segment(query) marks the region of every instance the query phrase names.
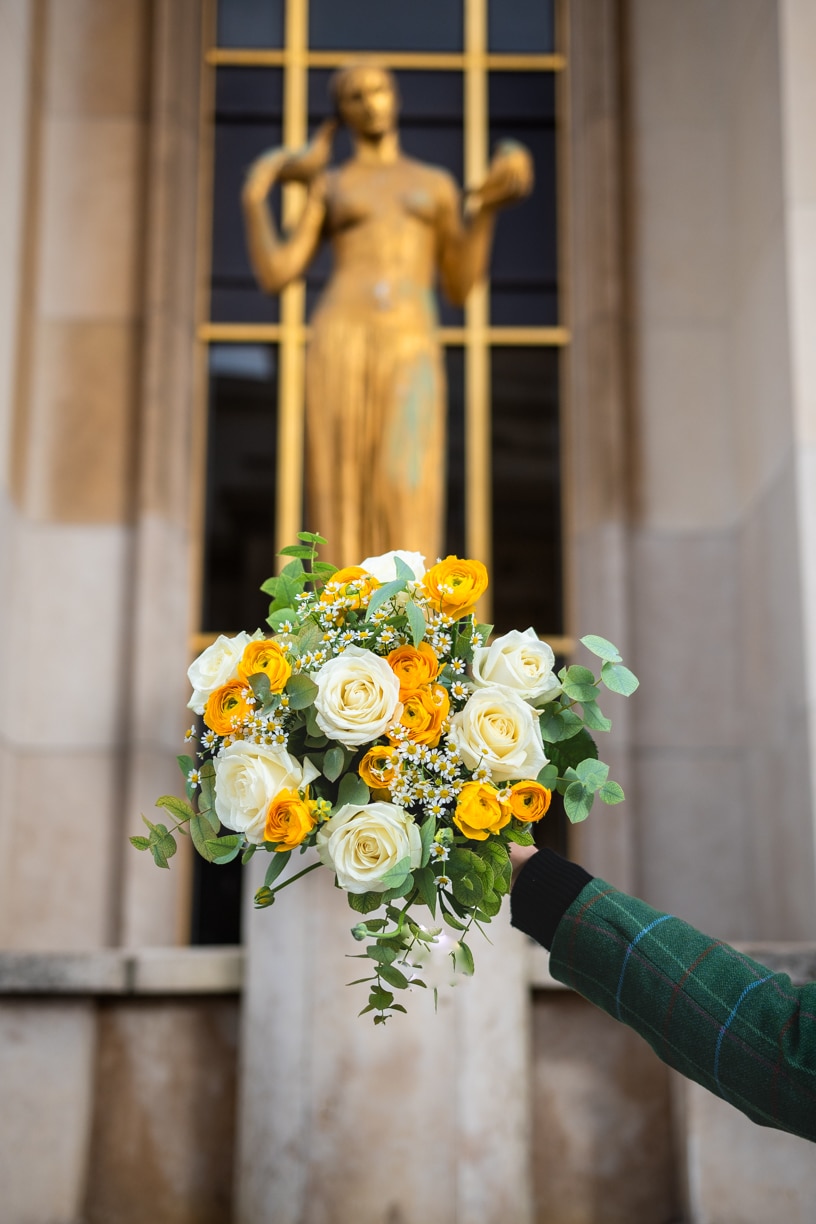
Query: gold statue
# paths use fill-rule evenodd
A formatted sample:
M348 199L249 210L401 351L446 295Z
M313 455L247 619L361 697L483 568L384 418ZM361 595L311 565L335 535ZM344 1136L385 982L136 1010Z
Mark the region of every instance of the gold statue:
M431 565L443 548L445 477L445 378L437 335L436 279L451 302L459 306L487 267L497 209L525 197L532 188L532 164L528 151L516 143L499 146L482 188L467 193L464 218L459 190L447 172L403 155L397 128L398 92L391 73L377 66L357 65L337 71L331 82L337 117L322 124L310 144L296 154L277 148L259 157L250 168L242 194L248 249L260 288L274 294L303 274L324 238L332 245L334 270L311 319L312 335L306 361L306 465L310 527L328 536L332 561L343 566L397 548L421 552ZM274 182L303 182L308 189L304 212L290 236L280 239L267 200ZM327 169L338 122L349 128L355 153L340 168Z

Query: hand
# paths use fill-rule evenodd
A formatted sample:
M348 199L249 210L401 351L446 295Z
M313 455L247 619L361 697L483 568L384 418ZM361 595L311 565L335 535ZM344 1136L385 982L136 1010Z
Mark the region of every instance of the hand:
M524 846L512 842L508 844L508 851L512 867L511 892L519 872L530 858L537 853L538 848L534 845Z
M498 209L520 201L531 193L534 183L534 170L532 158L528 150L522 145L512 141L505 141L498 146L491 161L486 179L480 187L467 193L466 203L469 213L482 208Z
M325 170L331 160L333 140L338 127L338 121L332 118L321 124L309 143L296 153L291 155L283 165L279 177L282 182L298 182L309 184Z

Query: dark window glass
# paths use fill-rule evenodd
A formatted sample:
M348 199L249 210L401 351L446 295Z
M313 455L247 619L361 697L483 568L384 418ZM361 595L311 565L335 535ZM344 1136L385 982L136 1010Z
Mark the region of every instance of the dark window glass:
M400 136L402 149L407 156L447 169L461 186L463 170L463 75L458 72L405 71L396 75L400 97ZM317 69L309 72L309 122L311 131L333 112L328 89L332 70ZM331 266L331 253L324 248L307 273L307 311L311 310L328 277ZM461 326L464 318L463 311L448 304L440 293L440 320L443 325ZM351 155L351 145L347 132L340 130L335 141L334 163L339 164Z
M445 555L465 556L465 538L466 534L465 515L465 449L464 352L462 348L450 346L445 350L447 380L447 498L445 542ZM426 564L431 565L437 558L426 558Z
M270 600L258 590L262 582L275 572L275 514L277 399L277 346L236 344L210 346L210 381L202 623L204 631L234 632L242 629L251 631L264 624Z
M463 0L412 0L411 4L397 0L309 0L309 38L311 47L316 50L403 51L461 51L463 44Z
M284 0L218 0L217 43L223 47L252 48L280 48L283 44L283 16Z
M493 541L492 582L494 617L497 632L533 627L541 634L559 634L563 630L558 391L558 351L550 348L493 348L491 352L492 380L492 453Z
M267 149L280 145L282 140L282 74L280 69L224 67L217 71L216 94L211 291L211 319L216 322L247 323L277 322L279 318L279 298L261 293L257 286L247 256L240 197L243 180L252 161ZM270 199L276 217L280 215L280 191L274 190Z
M490 52L505 53L548 53L554 51L554 0L489 0L488 25L488 47Z
M491 323L500 326L552 326L558 324L555 122L554 76L550 73L511 73L491 72L489 79L489 129L491 151L503 140L517 140L529 148L535 164L535 188L530 198L499 215L491 269Z
M194 945L213 945L236 944L241 943L241 907L242 869L240 857L225 865L211 864L196 854L194 858L192 892L191 932L190 942Z

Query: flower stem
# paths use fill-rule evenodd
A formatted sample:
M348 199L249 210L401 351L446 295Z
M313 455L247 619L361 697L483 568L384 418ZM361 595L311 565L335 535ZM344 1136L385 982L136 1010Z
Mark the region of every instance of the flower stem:
M286 880L275 888L271 890L271 894L274 895L281 890L310 872L322 866L323 862L314 862Z

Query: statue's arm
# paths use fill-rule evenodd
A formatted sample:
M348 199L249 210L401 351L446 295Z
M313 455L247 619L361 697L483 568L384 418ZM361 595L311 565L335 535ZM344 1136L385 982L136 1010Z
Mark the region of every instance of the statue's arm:
M248 251L253 270L260 286L266 293L277 293L304 273L317 251L325 218L326 169L331 153L331 145L336 125L333 120L320 127L311 143L295 155L284 149L274 149L258 158L250 167L242 192L242 202ZM292 233L283 238L279 235L269 204L269 195L276 181L304 183L309 188L304 210Z
M439 260L441 284L444 292L454 305L462 305L474 284L485 276L489 262L497 210L520 200L531 192L533 184L533 170L531 157L523 146L507 143L497 149L482 187L466 193L463 217L459 194L452 181L446 178L440 193L439 224L440 250Z

